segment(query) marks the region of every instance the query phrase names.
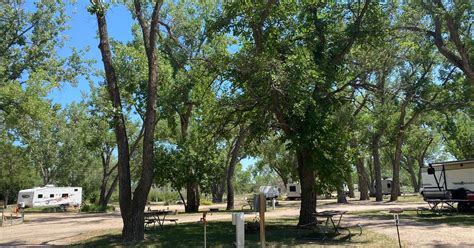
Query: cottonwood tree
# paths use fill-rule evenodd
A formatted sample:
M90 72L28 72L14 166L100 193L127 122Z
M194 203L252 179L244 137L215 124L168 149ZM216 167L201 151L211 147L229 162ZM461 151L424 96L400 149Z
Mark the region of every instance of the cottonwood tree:
M2 37L0 44L0 123L7 133L14 136L13 142L22 142L22 132L27 130L32 121L47 118L47 114L50 108L50 103L44 99L51 90L65 83L76 83L77 75L86 73L86 68L83 63L79 51L73 50L69 57L60 57L56 51L64 46L64 37L61 33L67 29L66 21L68 17L65 13L65 4L57 1L41 1L35 3L35 8L27 8L25 1L12 1L8 0L0 2L0 20L0 30Z
M141 30L143 42L142 46L147 59L147 80L142 83L145 90L144 102L143 141L143 153L139 179L135 189L132 193L130 166L130 144L127 134L126 119L124 115L116 70L114 64L107 27L106 17L107 7L102 1L92 0L89 9L97 18L99 38L100 40L99 47L102 57L110 100L114 111L113 120L118 152L119 198L121 212L123 223L122 236L125 241L144 240L144 212L147 197L153 181L154 137L156 122L156 109L158 82L158 70L156 44L160 25L160 13L163 1L143 4L141 0L135 0L133 4L133 16L138 22Z
M88 107L88 117L86 121L88 128L88 135L85 141L85 145L89 151L99 158L102 166L102 176L100 180L99 195L98 204L105 210L113 193L117 187L118 181L118 175L117 170L118 164L114 155L116 148L116 141L114 136L112 119L113 113L110 109L110 102L107 95L107 89L102 85L98 87L91 85L89 98L84 100ZM131 146L130 153L131 158L138 152L139 144L143 135L143 128L139 128L137 122L127 121L129 140L134 140Z
M474 85L474 43L472 37L472 28L474 7L470 1L449 1L435 0L426 2L423 1L410 3L404 11L403 22L399 24L400 28L415 32L435 45L439 53L447 59L452 64L461 70L465 75L470 88Z
M236 87L238 96L247 100L247 106L264 110L260 117L273 116L273 126L280 129L296 155L298 172L302 190L302 200L299 221L299 225L313 222L312 214L316 207L316 177L320 178L319 182L323 185L327 177L343 171L337 168L343 163L336 162L346 148L346 140L334 136L340 128L335 113L342 103L341 93L349 86L356 87L358 77L345 70L346 56L354 45L360 43L370 32L375 32L377 20L380 16L379 8L374 3L356 3L348 7L329 3L286 3L271 0L257 3L226 3L223 8L224 12L223 17L217 20L216 24L240 39L242 46L235 56L228 78Z
M38 180L39 179L35 169L28 161L28 157L24 148L13 145L13 142L8 142L10 138L3 136L7 133L2 132L2 136L0 140L0 176L3 180L0 180L0 193L3 197L3 206L4 208L15 199L18 191L25 188L33 187Z
M468 109L464 110L460 109L461 110L456 111L440 113L438 117L440 121L437 123L436 128L442 134L443 140L446 145L446 149L455 157L460 160L465 159L469 159L474 158L474 138L473 134L474 130L473 118L469 114Z
M284 143L280 139L277 135L271 135L267 139L260 142L257 146L257 152L259 159L256 165L257 169L263 169L264 166L267 166L276 172L281 179L286 189L287 184L291 181L296 181L297 177L296 164L296 160L295 156L292 152L287 150Z
M168 119L172 129L179 131L179 134L172 137L173 141L184 154L193 154L187 150L193 150L191 142L199 142L195 140L190 140L191 132L196 132L191 127L196 118L207 118L202 116L206 111L203 107L210 107L213 103L215 96L212 86L225 67L224 61L228 56L227 46L231 43L225 35L217 35L207 32L206 20L217 13L217 2L188 1L177 3L166 4L167 12L165 28L172 31L165 35L159 35L159 49L171 67L171 77L169 82L160 93L160 105L163 106L160 117ZM185 177L189 179L185 185L186 195L185 208L186 212L197 212L200 204L200 182L194 179L199 177L196 174L198 163L193 163L191 159L186 159L191 162L183 168Z

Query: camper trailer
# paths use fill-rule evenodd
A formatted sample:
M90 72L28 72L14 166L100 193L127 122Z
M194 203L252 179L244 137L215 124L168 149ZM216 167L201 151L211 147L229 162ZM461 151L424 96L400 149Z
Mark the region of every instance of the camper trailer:
M383 178L381 182L382 184L382 193L383 195L387 195L391 194L392 184L392 179L390 178ZM376 189L376 183L374 180L373 184L373 188ZM375 196L374 194L373 196Z
M82 187L56 187L53 185L47 185L44 187L36 187L31 189L19 190L17 205L24 208L27 207L52 206L79 206L82 202Z
M259 192L262 193L264 193L267 200L274 199L278 198L278 197L280 194L280 190L278 187L274 186L262 186L259 188Z
M287 186L287 196L288 200L293 200L302 198L301 197L301 187L299 183L288 183Z
M462 209L465 208L474 208L474 160L464 160L462 161L453 161L429 164L429 166L421 168L422 187L421 187L420 192L423 196L425 200L433 199L448 200L454 202L458 202L458 208Z

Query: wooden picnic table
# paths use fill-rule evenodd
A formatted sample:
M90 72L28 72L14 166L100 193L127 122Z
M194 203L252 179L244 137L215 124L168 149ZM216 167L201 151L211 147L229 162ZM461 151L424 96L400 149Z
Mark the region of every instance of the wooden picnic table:
M339 234L340 222L341 224L342 216L348 211L338 211L329 210L325 211L313 213L313 216L317 218L316 219L320 218L324 218L326 219L325 224L325 228L327 231L329 223L330 222L331 223L335 233ZM335 217L337 218L338 215L339 217L337 221L337 224L335 223L334 218Z
M148 211L144 212L145 222L145 226L151 224L153 224L155 228L155 223L158 223L161 229L163 227L165 221L172 221L176 223L174 224L177 224L177 219L169 219L167 220L166 217L169 213L170 214L174 212L170 210L151 210L153 211Z
M314 233L324 234L323 235L321 240L325 240L329 234L341 235L341 229L348 233L348 238L350 239L352 235L350 228L359 228L359 235L362 235L362 227L360 224L341 226L342 216L348 212L346 211L340 211L329 210L313 213L312 216L316 218L314 222L298 226L301 229L306 229L310 227ZM310 237L305 237L304 239L319 239L321 238Z

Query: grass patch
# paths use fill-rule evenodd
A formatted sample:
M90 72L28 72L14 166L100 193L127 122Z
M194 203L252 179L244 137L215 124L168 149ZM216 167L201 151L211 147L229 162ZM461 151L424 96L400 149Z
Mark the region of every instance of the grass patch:
M296 220L292 219L280 219L278 220L271 220L266 223L266 238L268 247L311 247L323 245L338 246L365 247L398 247L396 241L383 235L364 230L363 236L353 236L350 241L343 237L337 237L328 241L317 241L301 239L313 234L308 230L300 230L296 229ZM147 246L160 247L203 247L203 225L196 223L184 223L177 226L166 226L163 230L159 228L146 232L146 240L139 243L125 243L121 242L120 231L114 232L81 242L75 245L86 247L102 247L106 246L125 247L143 247ZM233 247L233 242L235 242L235 228L230 222L224 221L209 222L207 228L207 242L209 247ZM259 233L255 234L246 234L246 247L259 247Z
M415 194L417 195L405 195L399 196L397 201L400 202L411 202L413 203L424 202L423 197L419 194ZM390 199L390 197L387 197L387 199Z
M445 224L453 226L474 226L474 213L459 213L459 214L448 212L444 214L434 214L428 211L424 211L422 215L417 214L416 210L406 210L402 213L398 215L401 220L406 220L424 223L435 224ZM367 211L351 212L352 215L355 215L369 219L382 219L384 220L393 219L393 215L387 211L374 210L376 211Z
M83 204L80 209L81 212L92 213L108 212L115 211L115 207L108 205L110 206L103 207L99 205L93 204Z

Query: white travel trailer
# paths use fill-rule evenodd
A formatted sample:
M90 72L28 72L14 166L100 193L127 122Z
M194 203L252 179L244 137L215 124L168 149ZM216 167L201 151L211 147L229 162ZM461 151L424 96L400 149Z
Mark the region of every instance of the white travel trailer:
M82 187L56 187L53 185L47 185L44 187L37 187L30 189L20 190L18 196L18 200L17 202L20 207L28 207L51 206L77 206L81 205L82 201Z
M280 194L280 189L278 187L274 186L261 186L259 189L260 192L265 194L266 199L273 199L278 198L278 197Z
M392 179L390 178L384 178L381 180L382 186L382 194L387 195L391 194L392 183ZM376 183L374 180L373 185L374 189L376 189ZM374 194L373 196L375 196Z
M429 166L421 168L422 186L420 191L425 200L437 199L446 201L457 202L460 209L467 208L474 208L474 160L464 160L462 161L454 161L428 164Z
M299 183L288 183L287 186L287 196L288 200L293 200L302 198L301 197L301 187Z

